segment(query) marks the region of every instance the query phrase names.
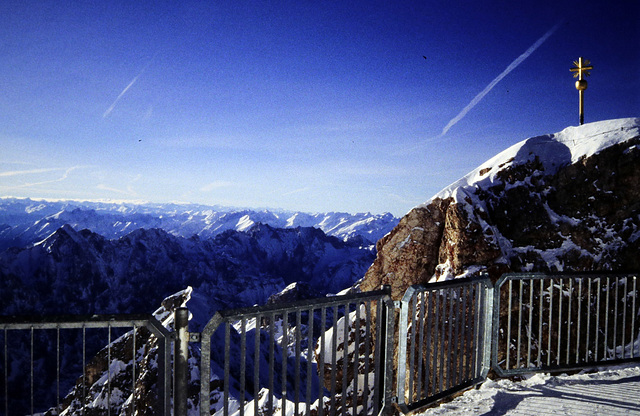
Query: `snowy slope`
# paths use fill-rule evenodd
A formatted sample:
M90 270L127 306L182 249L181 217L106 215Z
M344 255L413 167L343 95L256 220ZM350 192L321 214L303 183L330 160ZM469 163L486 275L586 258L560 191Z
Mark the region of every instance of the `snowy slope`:
M501 181L499 173L519 165L523 165L537 158L544 168L545 174L550 175L555 174L558 169L593 155L613 145L624 142L640 135L640 118L627 118L590 123L576 127L569 127L559 133L529 138L514 145L490 159L457 181L448 186L432 197L429 202L437 198L443 199L454 197L456 202L460 202L464 197L469 195L478 188L486 189Z
M482 415L527 416L535 415L542 416L550 416L565 415L570 416L599 415L603 416L620 415L640 416L640 365L627 365L604 369L598 372L582 373L574 375L560 375L538 374L532 375L521 381L513 381L506 379L494 381L489 379L480 385L478 389L470 390L451 401L415 414L415 416L434 416L438 415L457 416L478 416Z

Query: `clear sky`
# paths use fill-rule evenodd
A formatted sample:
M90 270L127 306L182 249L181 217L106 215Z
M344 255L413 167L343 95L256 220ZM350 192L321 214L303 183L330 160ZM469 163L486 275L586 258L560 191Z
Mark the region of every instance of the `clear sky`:
M0 195L37 198L138 200L157 202L186 202L308 211L389 212L401 216L503 149L527 137L559 131L578 122L578 96L569 67L582 55L594 65L585 96L585 122L640 116L640 4L637 0L595 1L305 1L53 1L3 0L0 4Z

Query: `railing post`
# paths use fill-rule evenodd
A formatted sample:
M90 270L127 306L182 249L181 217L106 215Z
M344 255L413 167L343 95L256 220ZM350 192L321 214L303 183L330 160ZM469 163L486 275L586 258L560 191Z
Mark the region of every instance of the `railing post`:
M174 348L174 416L187 416L187 411L188 366L188 352L189 334L188 319L189 313L187 308L182 307L175 310L175 324L176 338Z
M380 348L381 346L381 370L383 373L381 378L380 395L382 401L379 414L384 415L392 414L394 409L392 404L394 400L393 393L393 365L394 353L393 349L394 345L394 328L395 316L394 312L395 308L393 300L384 300L383 303L381 321ZM390 294L391 290L390 285L385 285L381 288Z

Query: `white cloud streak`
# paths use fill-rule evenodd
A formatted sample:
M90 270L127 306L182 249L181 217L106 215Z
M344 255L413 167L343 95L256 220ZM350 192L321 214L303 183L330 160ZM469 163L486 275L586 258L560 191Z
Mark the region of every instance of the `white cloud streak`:
M108 109L104 112L103 117L104 118L108 117L115 107L119 101L125 94L137 81L143 74L149 66L155 57L155 54L149 61L142 69L132 80L122 91L117 97Z
M280 195L284 196L288 196L300 193L306 192L312 188L308 187L302 187L304 188L300 188L289 191L282 194Z
M45 169L36 169L17 171L10 171L0 172L0 177L5 177L18 176L31 174L35 174L49 172L60 170L59 168L47 168Z
M82 166L73 166L65 170L61 177L54 179L43 181L26 183L18 185L8 186L0 186L0 188L7 189L17 189L26 188L59 182L66 180L68 178L72 171L84 167ZM3 172L4 175L0 174L0 176L13 176L7 174L30 174L39 173L63 170L61 169L36 169L28 171L21 171Z
M518 66L527 58L540 46L556 31L560 24L558 23L546 33L522 54L517 58L500 74L477 95L472 100L469 104L460 111L460 113L456 116L444 127L440 136L444 136L449 130L452 127L457 123L475 106L505 77Z
M219 181L215 181L201 187L200 190L202 192L210 192L216 189L217 189L234 186L234 183L228 181L224 181L220 180Z

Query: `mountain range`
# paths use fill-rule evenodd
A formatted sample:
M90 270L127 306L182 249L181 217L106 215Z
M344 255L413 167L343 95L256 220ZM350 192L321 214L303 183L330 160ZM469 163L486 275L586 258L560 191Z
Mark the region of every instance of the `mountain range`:
M231 209L227 207L190 204L178 204L124 203L80 201L54 201L11 198L0 198L0 251L10 247L24 247L43 240L65 224L77 230L88 229L109 239L122 237L137 229L160 228L173 235L189 238L196 234L203 239L213 237L227 230L245 231L259 223L279 228L313 227L321 230L328 235L342 239L363 238L364 242L372 245L395 226L399 220L389 213L383 214L360 213L354 214L337 212L321 213L312 213L265 210Z

